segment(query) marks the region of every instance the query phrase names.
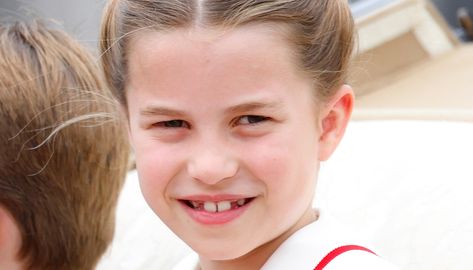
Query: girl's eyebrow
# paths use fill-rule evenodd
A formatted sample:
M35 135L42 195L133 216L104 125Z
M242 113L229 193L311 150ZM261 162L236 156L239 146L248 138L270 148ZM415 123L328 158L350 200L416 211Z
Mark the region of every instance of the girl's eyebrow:
M240 104L230 107L224 111L229 114L232 114L244 112L257 110L262 109L270 109L274 110L283 108L282 107L282 103L277 101L271 102L263 102L258 101L254 102L251 102Z
M157 106L151 105L151 106L144 107L146 108L140 110L140 115L147 116L165 115L168 116L180 116L185 115L185 112L180 110L173 109L161 106Z
M257 101L251 102L244 103L229 107L224 112L228 114L233 114L251 111L262 109L271 109L273 110L282 108L282 102L264 102ZM147 116L165 115L168 116L182 116L186 114L184 111L161 106L150 105L140 110L140 115Z

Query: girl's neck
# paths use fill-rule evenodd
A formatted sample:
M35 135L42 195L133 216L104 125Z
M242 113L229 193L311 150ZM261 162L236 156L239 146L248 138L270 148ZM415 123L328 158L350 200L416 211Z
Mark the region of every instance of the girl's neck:
M207 260L201 257L199 261L199 270L239 270L243 269L254 270L260 269L283 242L289 238L294 233L303 227L317 220L319 215L318 211L310 209L312 211L307 211L305 215L301 217L297 223L288 230L276 238L255 249L249 253L241 257L231 260L218 261L214 260Z

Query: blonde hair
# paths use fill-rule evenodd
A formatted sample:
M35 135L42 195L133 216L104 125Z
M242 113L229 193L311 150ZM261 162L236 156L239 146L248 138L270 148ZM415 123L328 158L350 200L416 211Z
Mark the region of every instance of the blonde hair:
M299 66L313 78L316 91L315 96L322 99L330 97L347 79L347 73L354 44L354 24L347 0L192 0L110 0L105 10L102 23L101 38L102 65L106 79L115 96L126 106L125 88L127 73L127 51L133 34L143 29L150 29L160 31L196 26L201 27L233 27L253 23L272 22L289 26L290 32L289 42L297 56Z
M0 25L0 127L0 202L13 216L22 235L22 243L18 258L26 263L28 269L75 269L80 270L93 269L111 241L113 236L115 217L114 211L126 171L129 149L126 139L126 134L120 124L117 112L118 102L115 102L101 79L98 67L93 58L82 46L61 31L52 29L40 22Z

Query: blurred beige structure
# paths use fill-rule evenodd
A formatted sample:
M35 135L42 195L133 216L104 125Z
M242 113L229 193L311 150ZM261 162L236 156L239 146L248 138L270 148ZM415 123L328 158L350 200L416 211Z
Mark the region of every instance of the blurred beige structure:
M473 121L473 45L460 43L450 30L447 24L432 4L426 0L397 0L373 12L356 18L359 34L359 49L351 79L357 95L357 105L354 116L356 120L371 119L413 119L462 120Z

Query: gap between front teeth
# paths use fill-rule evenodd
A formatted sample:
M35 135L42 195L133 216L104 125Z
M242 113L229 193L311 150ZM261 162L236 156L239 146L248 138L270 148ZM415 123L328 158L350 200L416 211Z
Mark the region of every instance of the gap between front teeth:
M203 207L205 211L213 213L218 212L222 212L230 210L232 207L232 202L230 201L221 201L216 203L214 202L204 202ZM240 206L244 205L245 201L245 199L241 199L237 201L236 202L238 206ZM195 209L198 205L199 204L195 202L191 202Z
M226 211L231 209L231 202L229 201L221 201L216 203L214 202L204 202L204 210L208 212L213 212L213 213L217 212L221 212Z

